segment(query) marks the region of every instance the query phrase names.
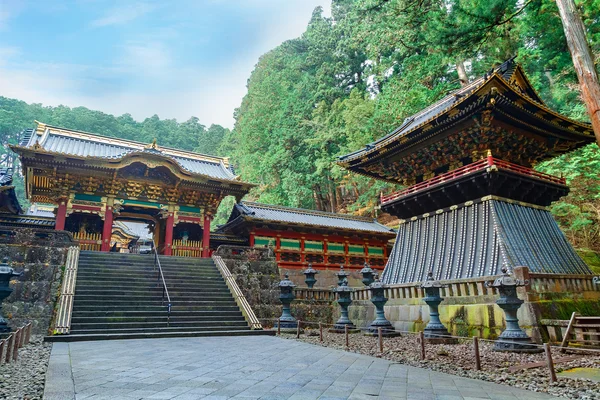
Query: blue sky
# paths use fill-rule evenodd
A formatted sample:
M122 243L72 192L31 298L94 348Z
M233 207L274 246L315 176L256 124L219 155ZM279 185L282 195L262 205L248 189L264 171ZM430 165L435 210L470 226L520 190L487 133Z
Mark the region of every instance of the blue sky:
M53 0L0 0L0 95L46 105L82 106L118 115L130 112L138 121L157 113L161 118L175 118L182 121L196 115L203 124L217 123L229 127L233 126L233 109L238 107L246 91L246 82L259 57L282 42L300 35L304 30L314 8L322 5L327 16L330 11L330 0L175 0L171 1Z

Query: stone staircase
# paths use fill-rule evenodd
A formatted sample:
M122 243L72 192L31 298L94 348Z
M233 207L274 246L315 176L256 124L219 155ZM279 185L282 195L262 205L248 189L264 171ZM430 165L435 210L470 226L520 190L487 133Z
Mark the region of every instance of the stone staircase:
M79 260L70 331L69 335L53 336L52 341L67 341L136 338L231 335L271 334L267 331L251 330L212 259L205 259L161 256L160 260L172 305L170 319L167 310L167 301L163 299L163 283L157 280L157 272L154 268L154 255L143 255L81 251Z

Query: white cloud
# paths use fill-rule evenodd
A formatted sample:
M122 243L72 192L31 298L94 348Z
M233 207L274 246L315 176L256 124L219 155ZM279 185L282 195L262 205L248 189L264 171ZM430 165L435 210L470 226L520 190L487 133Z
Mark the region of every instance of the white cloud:
M156 6L145 2L140 2L131 4L111 9L107 14L100 18L96 19L91 22L91 27L101 27L124 24L140 17L156 9Z
M123 54L118 63L130 69L137 74L156 74L164 71L173 64L170 52L164 44L160 42L153 42L145 43L132 41L122 46Z

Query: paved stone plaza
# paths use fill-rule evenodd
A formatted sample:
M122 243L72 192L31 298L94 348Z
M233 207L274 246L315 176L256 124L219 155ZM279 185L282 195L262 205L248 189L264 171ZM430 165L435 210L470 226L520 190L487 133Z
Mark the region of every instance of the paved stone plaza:
M46 380L45 399L176 399L180 400L203 399L409 399L419 400L432 399L447 400L470 399L547 399L555 397L482 381L468 379L403 365L376 358L269 336L250 337L219 337L125 340L67 343L54 343Z

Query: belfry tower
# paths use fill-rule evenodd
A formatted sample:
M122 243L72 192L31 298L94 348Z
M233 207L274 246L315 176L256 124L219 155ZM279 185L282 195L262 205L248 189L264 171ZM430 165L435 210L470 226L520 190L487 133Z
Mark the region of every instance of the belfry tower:
M511 59L473 82L405 120L396 130L359 151L340 157L339 165L360 174L407 186L401 191L381 197L381 209L402 219L396 241L382 278L388 284L423 281L431 269L436 279L455 279L499 274L502 267L527 266L532 272L586 274L591 272L568 242L547 208L554 201L567 194L569 190L564 179L532 170L536 163L594 142L591 125L572 120L549 109L535 92L519 65Z

